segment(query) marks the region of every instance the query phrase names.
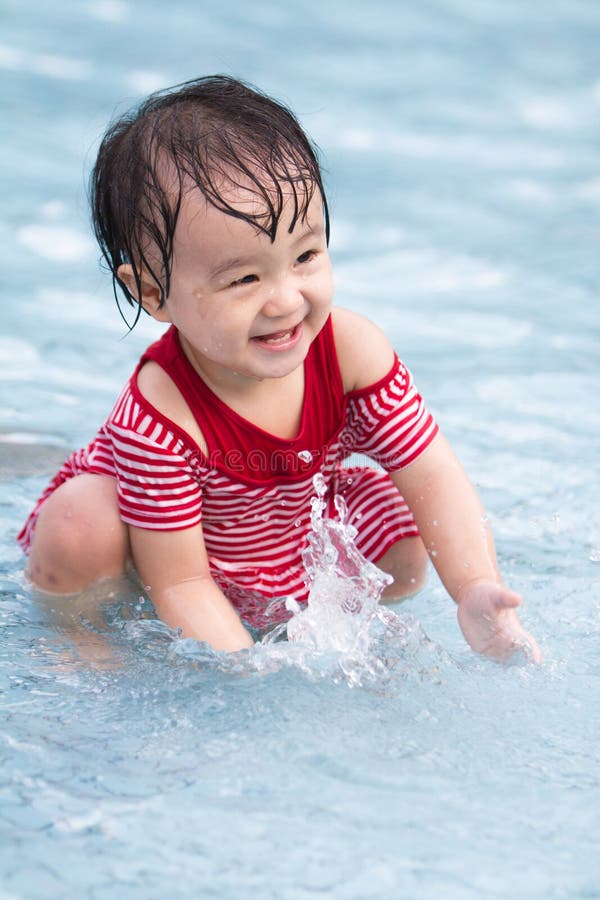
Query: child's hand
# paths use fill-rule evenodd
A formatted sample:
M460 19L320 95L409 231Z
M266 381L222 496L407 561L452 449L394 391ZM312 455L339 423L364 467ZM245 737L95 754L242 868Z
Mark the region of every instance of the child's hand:
M497 662L507 661L514 653L520 650L537 663L541 662L542 656L536 641L523 628L515 610L521 603L521 597L503 585L492 581L483 581L466 585L460 589L457 599L458 607L457 613L459 624L466 640L474 651L489 656Z

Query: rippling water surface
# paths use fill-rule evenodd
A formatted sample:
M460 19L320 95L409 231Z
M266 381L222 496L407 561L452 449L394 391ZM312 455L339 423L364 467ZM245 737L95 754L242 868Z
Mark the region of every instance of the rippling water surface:
M0 599L0 845L2 898L341 898L587 898L600 897L599 424L600 7L592 0L566 0L540 5L504 0L459 0L298 3L93 0L52 4L6 0L0 39L3 158L0 223L2 282L0 449L1 588ZM376 629L358 657L354 648L278 642L227 658L173 636L136 595L116 586L101 628L92 620L73 633L59 612L40 606L25 588L14 534L59 458L93 434L144 346L159 332L147 322L126 338L89 234L84 184L94 150L110 116L153 88L219 70L243 76L290 103L323 150L333 210L332 248L339 304L362 310L386 328L479 488L493 522L505 578L526 596L523 619L543 647L544 665L499 667L470 653L458 632L453 608L433 574L426 588Z

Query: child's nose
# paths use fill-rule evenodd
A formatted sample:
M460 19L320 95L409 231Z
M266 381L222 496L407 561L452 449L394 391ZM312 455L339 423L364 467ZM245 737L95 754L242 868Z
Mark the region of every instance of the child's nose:
M263 314L269 317L282 317L288 315L301 307L304 302L302 294L297 283L292 279L283 279L276 284L267 287L265 301L263 305Z

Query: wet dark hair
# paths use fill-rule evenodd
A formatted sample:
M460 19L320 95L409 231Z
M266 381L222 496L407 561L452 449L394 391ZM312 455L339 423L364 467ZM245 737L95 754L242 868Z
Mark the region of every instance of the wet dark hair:
M137 309L133 327L141 314L141 302L116 275L120 264L129 263L134 268L137 293L141 297L140 269L146 269L159 288L161 307L169 295L175 231L184 193L190 182L199 189L210 204L226 214L244 220L274 241L286 198L291 197L294 209L289 232L304 218L316 189L323 199L326 235L329 241L329 215L317 151L290 110L252 86L226 75L202 77L152 94L136 108L112 122L102 141L89 185L94 230L107 265L112 272L115 297L122 315L117 286L121 288L128 302ZM231 189L240 186L253 192L259 202L255 213L240 210L230 204Z

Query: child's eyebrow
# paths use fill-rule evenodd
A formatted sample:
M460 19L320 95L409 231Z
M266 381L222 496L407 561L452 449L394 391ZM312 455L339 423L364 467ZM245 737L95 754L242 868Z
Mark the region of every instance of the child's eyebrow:
M227 272L234 269L255 265L255 258L247 255L229 258L218 264L209 271L209 278L214 281ZM299 244L308 237L324 237L324 228L320 225L312 226L307 224L298 235L293 243L294 247Z
M249 256L241 256L227 259L213 268L209 272L209 277L212 281L225 273L233 269L244 267L250 265L254 262L254 258Z
M298 235L294 243L295 245L301 243L306 237L315 237L317 238L324 237L324 229L322 225L317 225L313 226L307 223Z

